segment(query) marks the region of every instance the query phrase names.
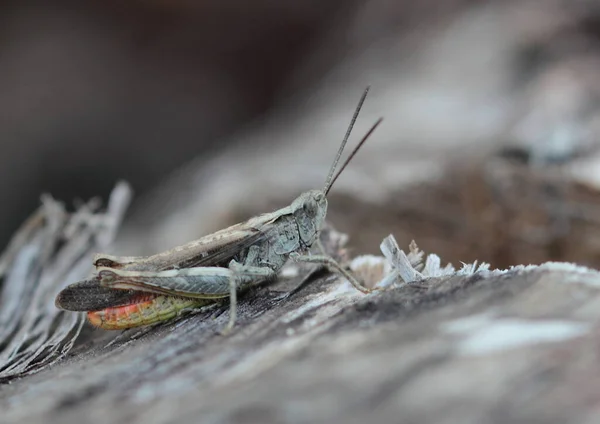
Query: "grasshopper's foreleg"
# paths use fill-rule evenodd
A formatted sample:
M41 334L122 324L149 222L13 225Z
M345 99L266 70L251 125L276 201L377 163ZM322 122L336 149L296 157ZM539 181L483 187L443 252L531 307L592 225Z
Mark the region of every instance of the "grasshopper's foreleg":
M336 261L332 257L325 255L303 255L293 251L290 255L291 259L296 262L303 262L319 264L325 266L331 270L340 274L348 280L355 288L363 293L369 293L373 291L373 289L369 289L363 286L351 273L346 270Z
M230 313L229 322L222 332L225 335L229 333L234 327L237 315L237 290L241 287L245 286L254 282L270 279L276 277L276 272L272 269L266 266L250 266L241 264L233 259L229 264L229 268L233 271L230 281L229 287L230 291L229 300L230 298Z

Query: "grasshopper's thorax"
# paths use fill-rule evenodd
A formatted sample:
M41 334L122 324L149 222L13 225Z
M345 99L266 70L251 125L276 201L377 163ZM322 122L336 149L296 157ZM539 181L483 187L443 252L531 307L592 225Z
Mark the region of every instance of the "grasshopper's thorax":
M299 234L302 241L306 246L311 247L318 237L326 216L328 203L325 195L322 190L311 190L303 193L293 201L291 206L294 217L298 226Z

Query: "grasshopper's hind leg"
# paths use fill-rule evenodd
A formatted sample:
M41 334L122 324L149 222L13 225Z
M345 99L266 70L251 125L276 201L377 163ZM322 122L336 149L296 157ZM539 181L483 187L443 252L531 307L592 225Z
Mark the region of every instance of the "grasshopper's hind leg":
M264 266L265 267L249 266L243 265L233 259L229 264L229 268L234 272L229 281L229 288L230 292L229 296L230 304L229 310L230 312L228 324L226 326L221 332L221 334L226 335L230 333L234 326L237 316L237 290L253 283L273 278L277 275L271 268Z

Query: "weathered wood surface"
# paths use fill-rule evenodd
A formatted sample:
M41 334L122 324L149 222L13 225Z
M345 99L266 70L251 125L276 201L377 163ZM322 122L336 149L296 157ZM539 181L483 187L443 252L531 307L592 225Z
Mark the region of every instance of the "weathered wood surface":
M256 289L244 297L235 334L225 338L216 333L226 322L226 314L214 318L215 311L204 312L136 335L89 331L89 341L78 346L67 359L48 370L0 387L1 423L104 423L108 422L151 423L191 422L288 423L336 422L471 423L541 422L548 423L593 423L600 419L600 376L598 372L600 321L600 273L559 264L502 273L485 271L472 275L428 280L426 287L405 287L378 294L362 295L338 280L321 275L313 284L288 301L276 300L282 287Z
M92 267L89 258L95 251L109 248L129 203L131 191L127 184L118 184L111 195L105 212L98 211L100 204L97 198L80 205L77 211L69 214L64 205L48 196L42 196L42 205L27 219L16 233L0 258L0 384L15 378L33 374L63 358L73 346L84 324L83 316L76 314L66 314L55 307L55 298L66 282L79 280L88 276Z
M227 321L227 306L219 306L155 328L117 333L85 328L74 349L61 362L32 376L16 379L0 386L0 423L122 423L232 422L247 423L379 422L426 423L594 423L600 421L599 335L600 331L600 272L582 267L556 263L535 267L520 267L505 272L483 271L429 279L418 284L366 295L357 292L347 283L321 272L312 284L288 300L279 298L309 271L300 268L298 277L251 291L241 298L240 318L234 333L226 338L217 333ZM442 178L437 185L419 186L404 192L370 216L371 206L336 198L334 218L370 237L392 227L405 249L408 237L418 233L446 260L484 258L500 262L521 257L524 264L546 257L575 260L597 267L595 208L596 190L520 166L484 161L480 167L455 167L451 178ZM382 278L381 263L354 260L354 271L371 283ZM332 233L328 233L327 250L347 258L350 253ZM546 238L530 238L531 228Z

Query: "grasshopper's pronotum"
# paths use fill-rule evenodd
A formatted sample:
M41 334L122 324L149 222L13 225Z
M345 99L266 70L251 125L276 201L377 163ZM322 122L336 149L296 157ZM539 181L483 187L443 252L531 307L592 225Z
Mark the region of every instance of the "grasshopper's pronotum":
M56 307L72 311L87 311L88 320L95 326L106 329L122 329L152 324L175 317L182 310L199 307L229 297L230 301L230 316L226 331L233 327L236 317L236 293L255 284L275 278L278 272L288 260L321 264L342 275L359 291L368 292L354 277L321 249L321 255L308 255L309 248L316 243L320 246L319 236L327 211L327 195L333 184L358 150L381 122L381 117L364 136L336 174L336 168L353 126L368 92L368 87L361 98L329 172L323 189L311 190L303 193L288 206L270 213L263 214L170 250L147 257L121 257L99 254L94 259L95 273L88 279L68 286L57 295Z

